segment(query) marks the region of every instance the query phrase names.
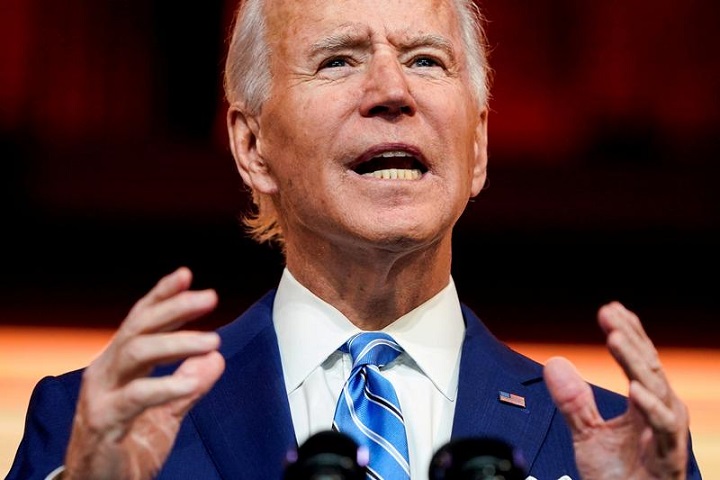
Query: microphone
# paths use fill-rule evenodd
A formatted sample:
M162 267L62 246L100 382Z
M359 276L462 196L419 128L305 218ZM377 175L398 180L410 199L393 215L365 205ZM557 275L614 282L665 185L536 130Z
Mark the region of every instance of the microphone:
M362 448L350 437L340 432L327 430L319 432L311 436L297 449L290 450L287 454L283 480L365 480L368 460L368 453L366 448Z
M526 462L521 452L504 441L497 438L465 438L451 441L440 448L432 457L429 469L429 480L524 480L528 477Z

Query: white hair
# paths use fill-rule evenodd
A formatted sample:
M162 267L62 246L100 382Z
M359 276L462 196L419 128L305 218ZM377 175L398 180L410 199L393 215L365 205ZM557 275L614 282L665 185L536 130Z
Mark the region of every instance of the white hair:
M247 115L258 115L269 95L271 87L270 58L270 48L266 39L266 23L265 0L241 0L235 16L226 59L224 77L224 85L226 100L231 104L240 104ZM483 26L484 18L475 0L453 0L458 16L469 78L474 96L480 108L485 108L489 100L490 81L491 73L488 60L488 47ZM260 242L266 241L283 245L283 234L271 199L253 190L252 195L256 210L245 216L243 221L251 237Z

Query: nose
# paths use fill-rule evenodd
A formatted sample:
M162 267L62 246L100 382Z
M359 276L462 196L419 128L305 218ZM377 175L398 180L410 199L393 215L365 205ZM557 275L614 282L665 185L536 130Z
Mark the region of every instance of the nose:
M417 108L415 100L410 90L403 67L392 55L381 55L373 58L367 70L360 109L360 113L366 117L381 117L391 120L403 115L414 115Z

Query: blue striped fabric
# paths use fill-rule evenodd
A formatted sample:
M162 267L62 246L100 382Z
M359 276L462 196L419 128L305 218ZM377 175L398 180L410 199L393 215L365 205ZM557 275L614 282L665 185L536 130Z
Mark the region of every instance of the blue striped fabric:
M352 371L339 397L333 424L333 429L348 435L361 445L367 447L369 455L368 479L402 480L410 478L409 469L407 438L403 418L395 391L392 385L380 372L380 368L394 360L402 351L401 347L387 334L379 332L363 332L352 337L340 350L350 353L353 360Z

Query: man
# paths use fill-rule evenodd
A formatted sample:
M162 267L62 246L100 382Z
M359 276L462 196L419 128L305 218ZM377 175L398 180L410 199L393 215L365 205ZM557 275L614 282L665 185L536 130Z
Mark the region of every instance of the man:
M287 265L279 286L232 323L213 333L180 330L184 324L213 310L217 301L214 291L190 291L191 272L183 267L165 278L134 306L105 351L84 371L42 380L31 399L26 433L9 478L44 478L50 474L69 478L280 478L285 453L315 432L343 426L333 412L349 395L344 388L352 367L346 340L361 331L382 331L399 344L400 355L382 368L382 376L394 386L404 422L407 457L396 459L405 473L387 478L426 478L431 454L451 438L498 435L522 449L532 477L540 479L700 478L689 444L687 411L666 380L656 353L635 315L617 302L603 306L597 315L610 349L630 380L629 400L585 383L566 360L555 357L543 367L501 345L458 299L450 274L452 229L469 200L482 190L487 169L487 67L483 39L472 3L459 0L248 0L239 11L227 64L228 127L232 152L243 180L252 190L259 214L248 221L256 238L282 242ZM510 393L524 400L524 406L501 401Z

